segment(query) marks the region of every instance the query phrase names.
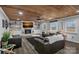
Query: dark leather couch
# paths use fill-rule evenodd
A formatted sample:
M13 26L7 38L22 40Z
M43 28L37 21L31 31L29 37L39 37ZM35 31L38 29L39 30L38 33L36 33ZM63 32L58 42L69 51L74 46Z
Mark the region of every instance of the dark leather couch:
M45 42L45 38L35 37L30 37L32 38L27 38L30 43L34 46L38 53L43 54L51 54L55 53L60 50L64 48L64 44L65 44L64 40L57 41L51 44L49 44L47 40ZM45 44L46 43L48 44Z
M13 48L18 48L22 46L22 38L20 37L13 37L15 38L11 38L8 40L8 44L14 44L17 45Z

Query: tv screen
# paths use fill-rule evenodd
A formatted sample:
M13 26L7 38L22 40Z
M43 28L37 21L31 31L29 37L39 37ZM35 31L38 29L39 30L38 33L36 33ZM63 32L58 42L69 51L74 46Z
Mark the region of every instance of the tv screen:
M23 28L32 28L33 26L33 22L23 22Z

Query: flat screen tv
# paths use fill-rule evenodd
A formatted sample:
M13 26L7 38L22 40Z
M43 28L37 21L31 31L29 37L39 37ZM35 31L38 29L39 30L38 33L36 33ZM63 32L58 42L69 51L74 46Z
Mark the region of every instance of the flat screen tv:
M33 22L29 21L25 21L27 22L23 22L23 28L32 28L33 26Z

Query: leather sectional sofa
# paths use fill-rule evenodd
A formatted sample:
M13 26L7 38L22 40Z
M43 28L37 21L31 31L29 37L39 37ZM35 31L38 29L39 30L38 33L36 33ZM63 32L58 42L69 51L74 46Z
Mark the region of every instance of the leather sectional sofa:
M27 39L34 47L39 54L51 54L55 53L60 50L64 48L65 42L65 40L59 40L55 42L54 42L51 44L49 44L49 40L48 40L44 37L29 37L31 38L27 38Z

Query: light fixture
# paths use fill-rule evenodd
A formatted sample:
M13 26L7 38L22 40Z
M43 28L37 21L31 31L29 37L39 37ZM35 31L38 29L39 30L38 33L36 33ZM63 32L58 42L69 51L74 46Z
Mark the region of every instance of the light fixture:
M50 20L53 18L51 17L47 18Z
M18 12L19 15L23 15L23 12L21 11Z
M20 20L20 18L17 18L17 20Z
M79 10L77 10L76 13L79 13Z
M39 16L37 16L37 20L41 20L41 17Z

